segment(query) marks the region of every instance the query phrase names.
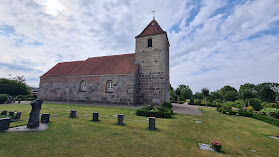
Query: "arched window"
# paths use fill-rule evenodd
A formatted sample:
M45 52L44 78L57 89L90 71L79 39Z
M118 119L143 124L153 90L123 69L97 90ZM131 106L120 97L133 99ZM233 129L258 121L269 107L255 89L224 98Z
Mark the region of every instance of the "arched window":
M152 47L152 39L148 39L148 47Z
M85 92L86 88L86 82L87 81L83 80L80 82L80 90L81 92Z
M107 81L106 86L106 92L113 92L113 84L112 80L108 80L110 81Z

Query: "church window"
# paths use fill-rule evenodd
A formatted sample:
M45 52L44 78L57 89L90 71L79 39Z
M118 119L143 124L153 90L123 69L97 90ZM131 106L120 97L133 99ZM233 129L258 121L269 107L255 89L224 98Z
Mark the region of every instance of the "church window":
M148 47L152 47L152 39L148 39Z
M80 82L80 90L81 92L85 92L86 88L86 82L87 81L83 80Z
M113 92L113 84L112 80L108 80L110 81L107 81L106 86L106 92Z

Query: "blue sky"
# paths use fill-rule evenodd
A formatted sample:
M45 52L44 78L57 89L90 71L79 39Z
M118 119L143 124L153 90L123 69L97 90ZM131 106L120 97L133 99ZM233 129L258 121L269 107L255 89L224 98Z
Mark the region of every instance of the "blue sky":
M226 85L230 85L238 89L240 85L246 83L279 82L279 34L279 0L273 0L177 0L132 0L104 0L100 1L78 0L23 0L19 2L15 0L1 2L0 9L0 51L1 55L0 66L0 77L4 77L24 75L29 85L39 87L39 77L59 62L81 60L91 57L130 53L135 53L135 38L147 25L152 19L152 10L156 11L156 19L162 28L167 31L170 43L170 76L171 84L175 88L180 84L187 84L194 92L206 87L213 91Z

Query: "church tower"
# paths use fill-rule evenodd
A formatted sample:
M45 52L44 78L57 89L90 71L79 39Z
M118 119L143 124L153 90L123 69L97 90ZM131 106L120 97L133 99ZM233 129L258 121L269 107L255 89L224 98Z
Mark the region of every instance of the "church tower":
M170 102L170 93L169 70L169 43L168 39L167 34L159 25L154 18L145 29L136 37L135 64L139 64L139 75L138 79L139 83L138 91L138 103L148 103L161 104L164 102Z

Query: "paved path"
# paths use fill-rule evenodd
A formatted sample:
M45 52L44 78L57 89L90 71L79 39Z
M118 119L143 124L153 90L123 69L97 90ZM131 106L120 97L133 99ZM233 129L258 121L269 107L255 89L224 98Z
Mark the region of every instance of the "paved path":
M185 114L196 115L203 116L202 112L199 110L198 106L192 105L188 105L188 103L181 104L173 103L172 102L174 113L178 113Z

